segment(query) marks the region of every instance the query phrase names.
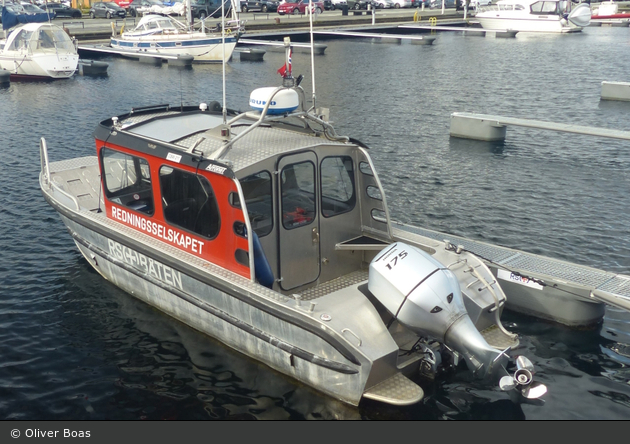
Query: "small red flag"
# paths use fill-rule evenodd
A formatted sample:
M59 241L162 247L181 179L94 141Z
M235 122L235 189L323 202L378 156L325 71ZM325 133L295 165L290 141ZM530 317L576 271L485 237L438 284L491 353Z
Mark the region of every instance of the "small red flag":
M289 53L288 64L286 63L277 71L282 77L286 77L291 75L291 50L289 50Z

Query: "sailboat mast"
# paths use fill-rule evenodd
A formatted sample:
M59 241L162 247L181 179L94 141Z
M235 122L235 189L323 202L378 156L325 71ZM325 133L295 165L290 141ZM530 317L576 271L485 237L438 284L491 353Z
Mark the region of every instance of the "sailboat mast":
M185 8L186 18L188 30L191 31L193 30L192 21L191 0L185 0L185 4L184 2Z

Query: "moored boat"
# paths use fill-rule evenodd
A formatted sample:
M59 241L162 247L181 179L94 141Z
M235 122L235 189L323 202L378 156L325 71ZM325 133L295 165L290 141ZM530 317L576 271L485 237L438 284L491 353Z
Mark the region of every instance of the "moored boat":
M111 48L120 50L120 54L132 57L138 53L169 56L194 56L194 62L217 63L230 59L235 48L241 31L237 21L235 26L226 27L226 33L215 31L208 32L205 28L202 20L202 29L193 31L190 10L190 2L188 0L187 17L185 24L168 15L155 13L144 14L134 29L127 31L121 31L120 35L113 34L110 40Z
M10 72L12 78L36 79L47 80L69 78L76 72L79 60L76 44L61 27L45 22L43 23L26 23L13 28L5 41L0 41L0 68Z
M521 32L542 32L565 33L578 32L590 24L591 14L590 5L583 3L571 7L571 2L564 0L500 0L495 4L478 8L475 18L484 29L499 30L511 30Z
M614 284L627 290L629 279L524 253L460 239L391 221L382 185L365 144L337 134L326 118L327 110L305 107L304 92L289 74L283 87L255 90L250 97L253 112L235 113L215 102L208 105L139 108L101 122L95 132L97 155L49 163L46 142L42 142L40 185L47 201L58 211L82 254L100 274L127 292L187 324L276 369L338 399L356 405L363 397L397 405L416 403L424 396L420 381L463 366L475 376L487 379L520 400L538 399L547 389L532 379L534 367L521 355L513 364L508 355L520 355L518 338L503 327L500 317L506 306L550 319L591 323L601 321L605 301L623 306L629 298L613 294Z
M593 11L592 19L597 20L620 19L630 19L630 11L620 12L618 3L613 1L605 1L600 3L598 7L595 9Z
M41 188L47 201L58 211L81 252L100 274L119 287L181 321L274 368L340 400L357 405L363 397L397 405L413 404L424 397L419 381L465 365L465 371L500 387L519 400L539 399L547 388L532 379L533 366L524 356L514 364L509 352L519 344L517 336L504 328L500 319L507 297L482 259L449 243L420 238L411 232L401 236L390 222L384 191L365 144L337 134L321 109L306 109L305 94L288 69L282 87L256 89L249 98L253 111L236 114L216 102L194 106L135 108L129 113L102 121L94 133L98 155L50 163L44 139L41 146L42 156Z

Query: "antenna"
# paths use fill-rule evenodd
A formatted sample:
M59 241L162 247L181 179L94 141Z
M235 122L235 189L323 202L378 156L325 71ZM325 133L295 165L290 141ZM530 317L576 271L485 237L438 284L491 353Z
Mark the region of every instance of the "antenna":
M312 110L316 110L316 93L315 74L314 51L313 16L313 5L312 0L309 0L309 9L310 27L311 49L311 60L312 82Z
M227 122L226 96L226 66L225 43L225 0L223 0L221 4L222 26L221 24L222 42L222 49L223 53L222 60L223 60L222 67L223 97L223 107L222 111L223 119L224 126Z

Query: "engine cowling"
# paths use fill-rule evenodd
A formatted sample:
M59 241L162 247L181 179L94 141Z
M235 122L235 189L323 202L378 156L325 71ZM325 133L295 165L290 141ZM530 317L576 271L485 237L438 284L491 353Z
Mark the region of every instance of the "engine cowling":
M398 321L419 335L436 339L463 355L470 370L478 376L483 377L493 370L506 363L508 358L504 353L489 345L473 324L466 310L458 280L450 270L427 253L413 246L398 242L386 249L370 263L368 282L368 289Z

